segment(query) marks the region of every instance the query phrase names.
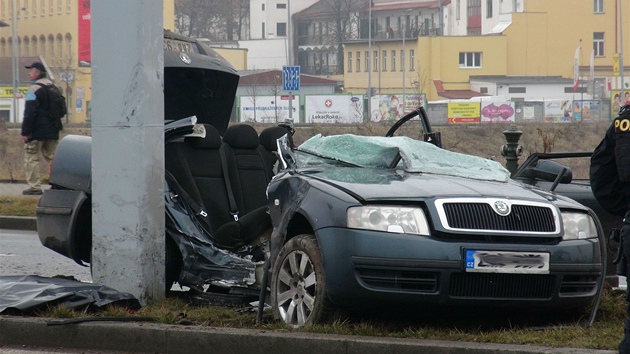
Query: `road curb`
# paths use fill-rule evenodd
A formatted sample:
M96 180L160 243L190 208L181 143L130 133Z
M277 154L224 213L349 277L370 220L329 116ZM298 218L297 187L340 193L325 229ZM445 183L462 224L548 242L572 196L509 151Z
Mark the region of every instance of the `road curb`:
M35 231L37 230L36 218L34 217L7 216L0 216L0 229L22 230Z
M75 324L51 326L46 324L47 319L27 317L9 317L0 317L0 345L25 345L30 346L119 351L141 353L221 353L244 354L273 352L275 354L296 353L359 354L394 353L399 354L450 354L455 353L478 354L529 354L533 353L564 354L607 354L615 352L609 351L574 348L554 348L538 346L427 340L415 339L373 337L308 333L300 332L204 327L147 323L90 322Z

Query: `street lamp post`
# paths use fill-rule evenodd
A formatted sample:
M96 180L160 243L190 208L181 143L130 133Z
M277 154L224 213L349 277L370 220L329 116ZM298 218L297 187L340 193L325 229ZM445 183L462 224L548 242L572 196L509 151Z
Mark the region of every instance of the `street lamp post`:
M404 15L402 19L403 20L402 33L402 49L403 53L401 58L402 80L402 89L403 115L407 114L406 113L406 94L405 96L406 86L405 80L406 72L406 49L405 45L406 33L407 22L406 18L407 14L412 10L408 9L403 11Z
M406 33L406 21L404 17L403 16L402 37L402 51L403 53L401 57L402 82L402 90L403 114L404 117L405 113L406 105L405 86L406 86L405 79L405 73L406 51L405 43Z
M13 116L14 122L18 122L18 107L17 102L18 86L19 76L18 65L19 55L18 50L17 27L15 16L16 16L15 1L11 1L11 34L12 46L11 50L12 56L12 86L13 90L12 101L12 106Z
M372 0L368 0L368 54L365 59L367 64L368 72L368 95L367 105L368 109L367 116L368 114L367 121L371 121L372 117L371 105L372 97L371 68L371 63L370 59L372 50L371 48L372 36ZM359 70L359 68L356 69Z

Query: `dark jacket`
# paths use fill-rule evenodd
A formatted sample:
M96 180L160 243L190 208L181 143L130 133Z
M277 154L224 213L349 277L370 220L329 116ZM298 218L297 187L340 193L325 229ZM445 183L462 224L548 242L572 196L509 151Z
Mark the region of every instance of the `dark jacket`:
M591 158L590 173L590 180L591 188L597 200L603 208L613 214L622 216L628 211L630 204L630 109L627 109L614 119L601 142L595 149Z
M48 78L40 78L33 83L28 90L25 99L25 108L21 132L21 135L29 137L29 141L34 140L59 140L60 122L52 122L47 116L46 111L48 107L48 96L46 90L37 83L48 85L53 84Z

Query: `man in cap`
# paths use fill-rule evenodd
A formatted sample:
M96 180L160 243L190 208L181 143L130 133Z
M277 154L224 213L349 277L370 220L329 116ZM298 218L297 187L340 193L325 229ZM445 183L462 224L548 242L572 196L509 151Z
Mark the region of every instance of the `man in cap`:
M21 136L24 143L25 152L24 159L24 167L26 180L30 187L21 193L25 195L42 195L40 171L39 170L39 155L41 154L46 161L50 162L54 155L59 139L59 132L62 128L60 122L53 121L49 119L46 112L48 108L48 96L46 90L39 84L48 85L52 85L52 82L46 76L46 68L41 62L35 62L25 68L29 69L29 77L33 83L28 90L25 97L25 108L21 131Z

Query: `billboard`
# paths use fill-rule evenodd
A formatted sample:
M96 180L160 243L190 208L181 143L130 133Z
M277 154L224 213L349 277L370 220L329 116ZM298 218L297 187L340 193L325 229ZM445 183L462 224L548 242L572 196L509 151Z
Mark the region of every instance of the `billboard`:
M455 102L453 103L448 103L447 107L448 113L448 124L476 124L480 123L480 102Z
M239 96L240 120L242 122L275 123L283 122L289 118L289 95L272 95L260 96ZM297 122L300 120L299 111L299 96L292 94L292 119Z
M363 122L363 96L349 95L308 95L305 99L305 123L359 123Z
M78 67L91 67L91 19L90 0L79 0L78 9Z
M371 105L372 112L371 117L371 121L375 122L386 121L395 121L401 118L406 114L411 112L420 106L424 106L426 99L425 94L405 94L405 107L403 107L403 96L394 94L395 95L376 95L371 98Z
M515 114L514 103L503 99L496 100L483 100L481 103L481 123L515 123Z

